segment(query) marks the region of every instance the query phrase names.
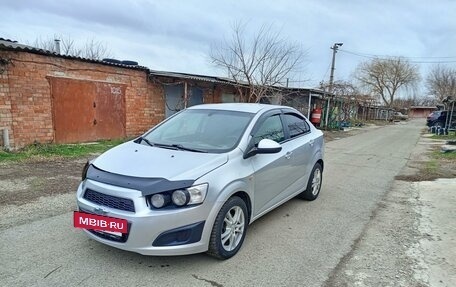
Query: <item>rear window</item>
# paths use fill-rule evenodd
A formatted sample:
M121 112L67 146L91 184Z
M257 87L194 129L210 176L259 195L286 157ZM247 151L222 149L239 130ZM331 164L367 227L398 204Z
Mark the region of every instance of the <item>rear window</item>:
M301 118L294 114L286 114L284 115L286 122L286 124L288 128L290 136L290 138L298 137L299 136L307 133L311 130L309 126L304 119Z

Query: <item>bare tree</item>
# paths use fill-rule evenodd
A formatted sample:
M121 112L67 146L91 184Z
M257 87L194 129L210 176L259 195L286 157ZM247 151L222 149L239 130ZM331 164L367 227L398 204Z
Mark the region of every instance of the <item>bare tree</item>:
M332 92L333 94L340 97L355 97L360 94L359 90L358 89L353 83L346 81L336 81L333 83ZM322 89L328 91L329 89L329 84L323 83L322 82L321 87Z
M352 119L356 114L358 106L363 99L361 94L359 90L355 85L350 82L346 81L335 81L332 86L332 93L338 97L341 102L340 105L340 109L337 113L337 117L339 121L348 121ZM324 88L325 90L329 90L329 82Z
M108 49L106 45L99 41L97 41L92 38L92 39L86 41L82 52L82 56L85 58L101 60L103 58L107 58L111 57Z
M231 39L222 42L212 47L210 55L212 62L217 66L226 71L228 75L236 84L237 90L242 100L249 102L258 102L265 97L276 97L280 89L276 89L277 85L282 87L290 73L294 72L302 62L303 54L300 48L297 44L291 43L282 38L279 32L274 32L271 26L263 26L249 39L245 30L246 25L238 23L233 25Z
M106 44L100 41L93 39L89 39L82 45L78 45L73 38L67 35L64 36L55 34L53 38L49 37L45 38L41 37L37 38L33 44L35 47L55 52L57 52L55 42L56 39L60 41L60 54L65 55L88 58L89 59L99 60L111 57L110 52Z
M406 88L410 88L416 85L420 78L417 66L413 65L408 61L399 57L400 58L379 59L377 58L370 61L361 63L357 68L355 75L355 78L366 88L373 94L380 97L384 102L386 106L391 107L399 90Z
M427 88L430 94L435 96L436 100L441 103L446 97L451 97L456 98L456 69L445 66L439 65L433 68L428 75L426 81Z
M416 97L409 97L405 98L395 98L391 106L396 110L404 110L408 109L412 106L417 105L417 101L418 102Z
M423 96L415 98L415 101L413 105L420 106L435 106L440 103L434 96L430 95L427 95Z

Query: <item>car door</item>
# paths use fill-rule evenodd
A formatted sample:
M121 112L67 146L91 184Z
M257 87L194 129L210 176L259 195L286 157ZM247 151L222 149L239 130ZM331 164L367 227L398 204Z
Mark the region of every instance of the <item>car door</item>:
M283 147L279 153L271 154L258 154L248 159L251 163L254 171L253 177L254 187L254 201L253 199L254 216L261 214L276 203L278 197L289 185L292 166L291 158L287 147ZM280 143L284 142L286 138L283 127L281 112L279 111L267 116L259 121L253 130L252 139L251 139L256 146L261 139L270 139Z
M290 163L292 167L290 170L289 179L290 186L283 195L283 197L287 197L297 192L303 191L306 187L314 162L312 162L315 151L315 141L316 137L311 131L309 124L303 116L293 112L287 112L282 115L285 127L285 133L288 139L281 145L287 149L290 155Z

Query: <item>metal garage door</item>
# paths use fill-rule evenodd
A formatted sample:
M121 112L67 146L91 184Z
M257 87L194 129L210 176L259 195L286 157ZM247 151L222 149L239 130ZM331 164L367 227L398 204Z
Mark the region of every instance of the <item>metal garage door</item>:
M203 103L203 91L201 88L197 87L192 87L190 90L188 101L188 107L201 104Z
M164 86L165 96L165 117L167 118L177 112L183 109L184 107L184 86L181 84L177 85L168 85Z
M105 139L122 138L126 136L125 127L125 85L115 83L101 82L50 77L52 99L53 103L53 118L56 143L65 143L84 142Z

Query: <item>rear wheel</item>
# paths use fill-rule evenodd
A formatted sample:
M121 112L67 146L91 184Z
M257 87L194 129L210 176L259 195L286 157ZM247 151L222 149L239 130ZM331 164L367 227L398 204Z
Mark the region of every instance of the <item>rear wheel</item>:
M235 255L241 247L246 234L248 224L247 219L247 207L245 203L241 198L235 196L228 199L219 212L215 221L212 231L209 245L208 254L221 259L227 259Z
M320 163L316 163L312 170L307 186L306 190L299 194L299 197L303 199L311 201L315 200L318 196L320 192L322 181L322 167Z

